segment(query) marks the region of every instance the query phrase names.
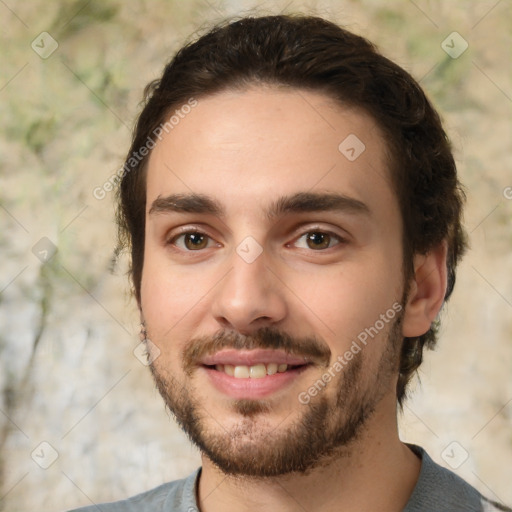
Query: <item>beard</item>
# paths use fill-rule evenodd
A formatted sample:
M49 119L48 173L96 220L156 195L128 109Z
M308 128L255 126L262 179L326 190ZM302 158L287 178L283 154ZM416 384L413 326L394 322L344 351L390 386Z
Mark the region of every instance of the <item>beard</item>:
M390 385L398 375L399 355L402 342L401 328L403 311L389 324L385 347L374 371L365 366L364 346L327 386L336 386L335 394L323 389L307 404L303 404L294 396L298 408L291 413L297 416L289 426L281 428L265 420L265 413L270 413L273 408L270 401L262 399L254 400L247 399L231 400L230 407L241 417L236 425L228 429L212 413L215 405L202 402L194 391L193 383L198 362L203 355L212 354L223 348L248 349L279 349L295 354L305 355L324 362L324 368L331 364L331 352L327 344L314 337L294 338L267 326L248 337L232 331L218 333L212 337L198 338L190 342L182 354L182 367L188 379L183 385L173 377L165 366L158 364L162 358L155 360L150 367L156 386L173 416L192 442L225 474L262 480L292 473L308 474L314 469L327 466L336 458L351 456L351 447L363 433L378 404L389 391ZM317 375L310 385L322 377Z

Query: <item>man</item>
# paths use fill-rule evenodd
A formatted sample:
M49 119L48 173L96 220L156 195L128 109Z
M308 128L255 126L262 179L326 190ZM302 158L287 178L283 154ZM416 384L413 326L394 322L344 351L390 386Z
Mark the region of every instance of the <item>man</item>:
M407 385L422 360L422 348L435 346L437 314L453 290L456 267L467 245L460 219L464 200L449 144L438 116L417 83L403 70L379 54L371 43L320 18L297 16L248 18L219 26L179 51L159 79L147 87L147 102L138 120L131 148L120 176L118 221L121 247L131 248L133 288L141 314L142 332L155 382L169 409L202 454L202 466L190 476L121 502L80 510L212 512L251 511L478 511L507 510L482 496L453 473L435 464L421 447L402 443L397 432L397 408L406 398Z

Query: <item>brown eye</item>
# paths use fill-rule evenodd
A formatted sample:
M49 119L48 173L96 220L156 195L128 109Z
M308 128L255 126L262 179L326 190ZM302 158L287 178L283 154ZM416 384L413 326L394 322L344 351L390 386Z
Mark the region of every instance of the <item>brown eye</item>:
M194 231L182 233L172 239L167 243L171 245L176 245L180 249L186 251L197 251L208 247L208 242L211 240L209 236L203 233Z
M344 241L341 238L333 233L322 231L311 231L305 233L298 239L296 243L299 247L313 250L318 251L330 248ZM305 240L305 244L303 243L298 243L303 240Z
M207 244L207 238L205 235L198 233L189 233L184 235L185 245L187 248L193 250L206 248Z
M308 246L312 249L324 249L329 247L330 242L331 238L329 234L325 233L317 232L307 233L307 240Z

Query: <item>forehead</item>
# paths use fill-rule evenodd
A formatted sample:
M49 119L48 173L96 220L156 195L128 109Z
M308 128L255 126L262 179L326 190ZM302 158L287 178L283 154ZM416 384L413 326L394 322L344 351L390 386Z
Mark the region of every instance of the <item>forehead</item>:
M183 110L173 117L174 124L156 145L149 159L147 181L147 212L157 198L175 194L200 194L215 198L225 214L251 210L267 217L277 199L286 195L310 192L339 193L373 207L389 208L394 201L387 162L385 141L375 121L363 111L343 106L323 94L304 90L269 87L254 87L244 91L225 91L197 100L197 107Z

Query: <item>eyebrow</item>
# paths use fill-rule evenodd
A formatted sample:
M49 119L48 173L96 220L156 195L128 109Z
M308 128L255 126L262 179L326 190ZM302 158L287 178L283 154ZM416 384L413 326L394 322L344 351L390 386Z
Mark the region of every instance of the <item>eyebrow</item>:
M281 196L276 200L272 201L269 206L264 212L268 220L273 220L290 213L301 213L324 212L329 211L355 213L370 215L371 211L365 203L355 198L341 194L334 193L299 192L288 196ZM172 212L185 213L209 214L222 218L226 216L226 212L221 203L209 196L202 194L192 193L188 194L172 194L165 197L159 197L154 200L149 211L149 215Z

